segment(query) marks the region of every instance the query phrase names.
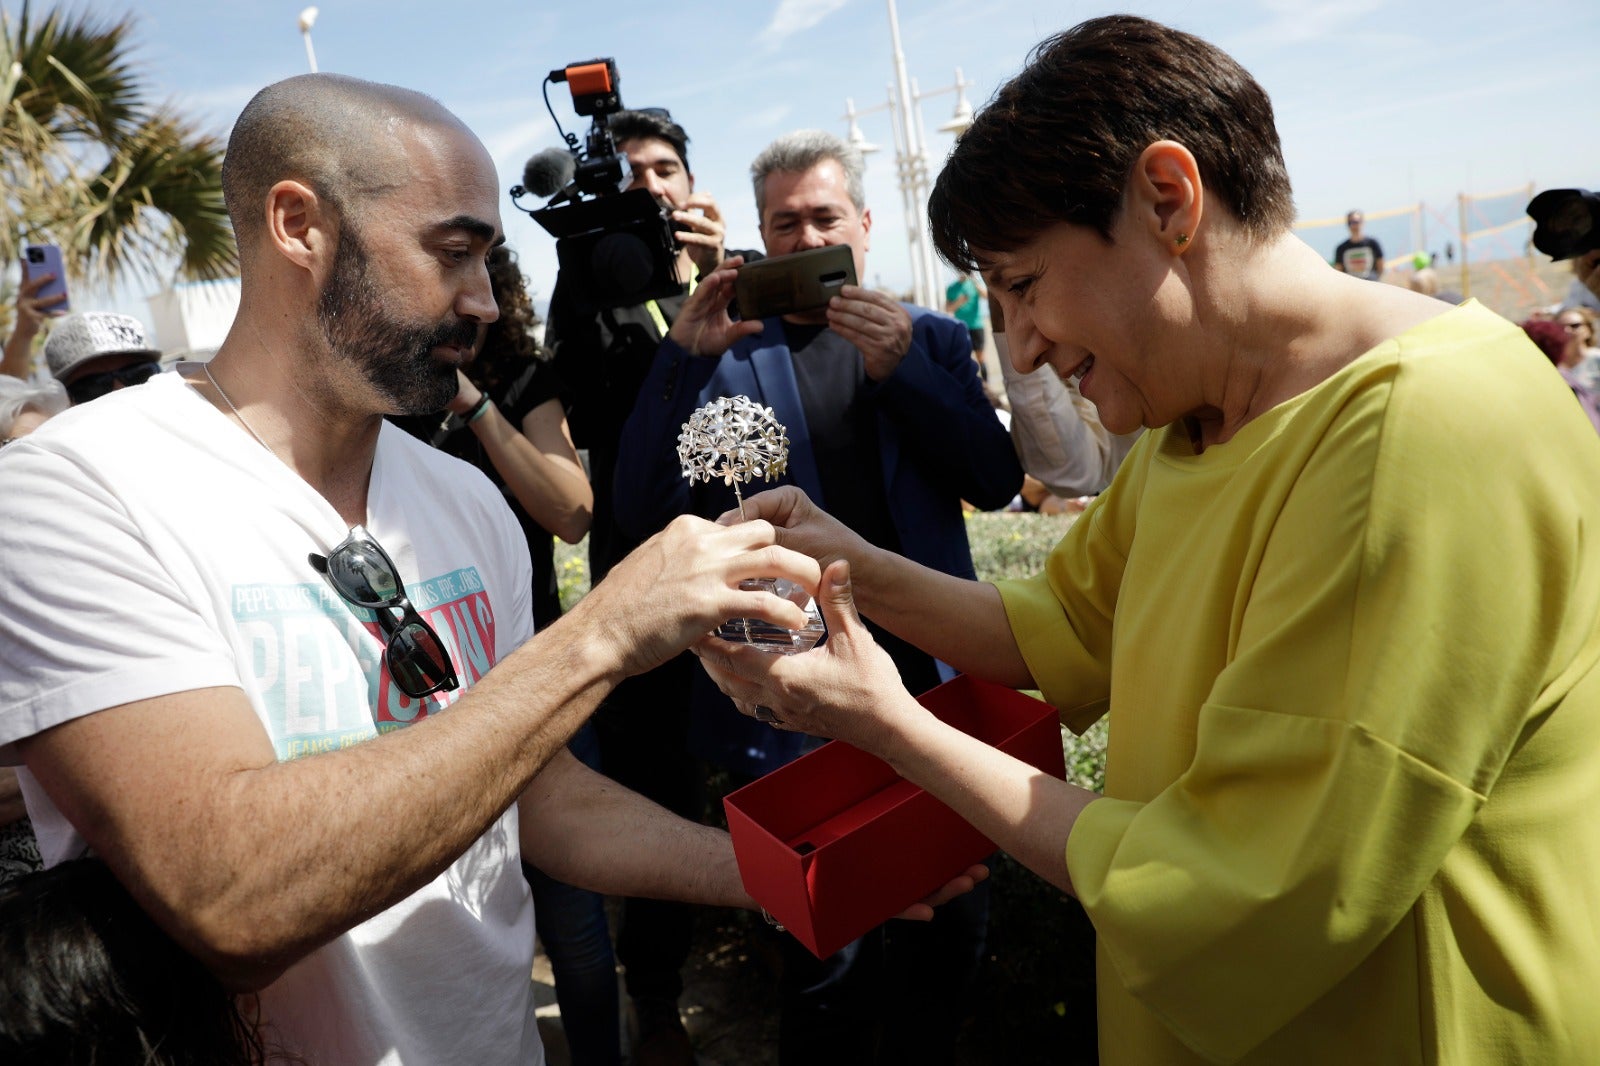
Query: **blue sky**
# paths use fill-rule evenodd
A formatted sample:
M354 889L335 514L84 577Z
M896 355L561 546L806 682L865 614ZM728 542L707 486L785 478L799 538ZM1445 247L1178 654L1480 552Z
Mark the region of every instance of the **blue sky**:
M1515 6L1487 0L1251 0L1130 3L1121 7L1061 0L899 0L899 17L908 72L924 93L953 84L959 65L975 108L1012 74L1039 40L1086 18L1122 9L1166 22L1220 44L1252 72L1272 96L1301 218L1327 218L1358 206L1373 214L1424 200L1435 251L1455 218L1457 192L1487 194L1526 184L1600 186L1600 143L1595 86L1600 83L1600 5L1591 0L1533 0ZM540 94L548 70L603 55L617 59L625 105L667 107L691 134L690 161L699 189L716 195L728 225L730 246L760 246L746 167L756 152L778 134L809 125L844 133L846 97L861 111L885 100L893 72L888 17L883 0L755 0L665 3L482 0L323 0L311 36L320 68L429 92L462 117L488 145L507 188L518 180L526 158L560 142ZM137 55L156 93L221 135L257 88L308 68L297 1L138 0L130 4L94 1L71 9L137 17ZM868 280L897 288L910 287L904 213L896 184L889 114L883 111L860 118L864 133L885 150L868 157L868 201L875 214ZM504 200L506 230L542 303L554 279L553 242ZM945 92L921 103L935 172L951 141L933 130L949 118L956 96ZM567 90L558 84L550 94L562 125L581 134L588 124L572 115ZM113 302L147 319L142 291L118 293ZM1315 231L1310 239L1327 255L1338 231ZM1519 213L1520 195L1491 206L1504 218Z

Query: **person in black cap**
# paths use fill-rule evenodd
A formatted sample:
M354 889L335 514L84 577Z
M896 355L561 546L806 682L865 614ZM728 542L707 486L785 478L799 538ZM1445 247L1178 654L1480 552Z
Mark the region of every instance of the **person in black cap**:
M52 375L63 384L73 405L86 403L117 389L143 383L160 371L160 351L148 344L142 324L130 315L108 312L83 312L66 317L54 330L45 345L46 362Z
M1557 261L1570 258L1575 279L1564 302L1565 307L1585 306L1600 312L1600 193L1577 188L1547 190L1534 197L1527 207L1527 214L1537 222L1532 241L1535 248Z
M1346 215L1350 236L1336 248L1333 261L1334 267L1344 273L1373 280L1381 278L1384 268L1384 255L1378 240L1363 235L1364 217L1361 211L1353 210Z

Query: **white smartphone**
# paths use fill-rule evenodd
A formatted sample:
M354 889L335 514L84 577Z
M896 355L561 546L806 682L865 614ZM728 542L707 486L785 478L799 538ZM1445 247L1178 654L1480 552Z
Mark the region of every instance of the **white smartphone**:
M50 308L53 312L70 310L66 278L61 249L54 244L38 245L29 244L25 247L22 264L25 280L48 274L55 276L36 293L36 298L45 299L58 295L64 298Z

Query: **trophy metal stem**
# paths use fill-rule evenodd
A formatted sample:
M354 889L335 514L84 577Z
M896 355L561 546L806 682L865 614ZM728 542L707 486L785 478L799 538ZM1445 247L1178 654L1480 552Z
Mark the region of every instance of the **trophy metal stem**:
M748 521L739 482L735 481L733 487L742 521ZM748 617L740 619L746 644L752 644L754 640L750 625L750 621Z

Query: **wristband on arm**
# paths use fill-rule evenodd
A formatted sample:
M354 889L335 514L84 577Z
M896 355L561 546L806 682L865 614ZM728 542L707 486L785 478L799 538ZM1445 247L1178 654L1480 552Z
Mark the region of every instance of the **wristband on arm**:
M490 397L485 393L480 396L480 400L471 407L462 418L463 425L470 424L480 419L488 410L491 403Z

